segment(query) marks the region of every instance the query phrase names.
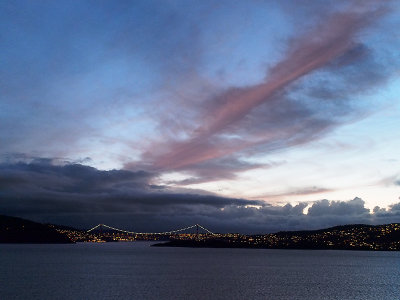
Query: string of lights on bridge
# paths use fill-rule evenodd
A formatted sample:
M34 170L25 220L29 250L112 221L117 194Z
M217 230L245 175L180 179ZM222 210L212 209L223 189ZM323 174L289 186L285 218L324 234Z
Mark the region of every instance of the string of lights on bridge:
M100 227L100 228L103 227L116 231L128 234L145 235L166 235L178 233L187 230L197 227L202 229L208 233L214 235L214 233L199 224L192 225L184 228L163 232L137 232L129 231L117 228L103 224L99 224L88 230L87 231L88 233Z

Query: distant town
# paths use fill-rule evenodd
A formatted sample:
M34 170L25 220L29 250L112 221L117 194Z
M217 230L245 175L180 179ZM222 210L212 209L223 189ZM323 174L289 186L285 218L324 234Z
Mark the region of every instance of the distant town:
M258 235L247 235L235 233L204 233L197 231L193 233L169 233L161 234L120 232L113 230L105 230L100 228L92 231L80 230L74 228L49 224L41 224L19 218L0 216L0 243L68 243L89 242L94 243L117 242L152 241L158 242L153 246L168 247L203 247L226 248L255 248L278 249L317 249L395 251L400 251L400 223L381 225L347 225L318 230L304 231L287 231Z
M271 234L257 235L223 234L218 234L214 236L202 236L186 238L184 237L175 237L169 242L161 244L157 246L208 247L251 248L284 249L320 249L343 250L363 250L386 251L400 251L400 224L391 224L374 226L368 225L348 225L329 228L321 230L305 231L281 232Z

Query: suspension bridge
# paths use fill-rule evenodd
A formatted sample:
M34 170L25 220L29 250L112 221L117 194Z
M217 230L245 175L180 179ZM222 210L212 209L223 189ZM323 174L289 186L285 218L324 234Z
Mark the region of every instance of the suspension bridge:
M99 224L88 230L87 229L87 233L93 232L93 231L97 230L101 230L104 228L118 232L126 234L139 235L171 235L184 233L184 231L187 231L191 229L196 229L196 234L199 234L199 229L203 229L206 234L216 235L213 232L199 224L195 224L190 226L174 230L162 232L137 232L125 230L117 228L104 224Z

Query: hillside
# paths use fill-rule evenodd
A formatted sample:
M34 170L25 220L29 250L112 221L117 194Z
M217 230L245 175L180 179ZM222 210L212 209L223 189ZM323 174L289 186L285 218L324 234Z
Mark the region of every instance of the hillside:
M70 239L65 235L58 232L54 229L46 225L27 220L20 218L8 216L0 215L0 243L72 243Z
M167 243L161 244L157 244L157 246L192 247L243 248L295 249L319 249L352 250L367 250L396 251L400 251L400 224L395 223L383 225L364 225L360 224L352 225L337 226L325 229L306 231L294 231L278 232L273 234L257 235L223 234L217 234L210 236L201 236L190 239L176 238Z

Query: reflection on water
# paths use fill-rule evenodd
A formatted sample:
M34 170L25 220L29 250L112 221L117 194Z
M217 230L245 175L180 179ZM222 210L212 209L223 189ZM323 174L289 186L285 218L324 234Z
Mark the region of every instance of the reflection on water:
M148 242L130 243L83 244L67 245L0 245L0 299L178 299L350 299L400 299L400 252L325 251L305 250L229 249L158 248L150 247Z

